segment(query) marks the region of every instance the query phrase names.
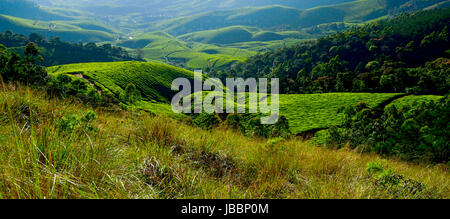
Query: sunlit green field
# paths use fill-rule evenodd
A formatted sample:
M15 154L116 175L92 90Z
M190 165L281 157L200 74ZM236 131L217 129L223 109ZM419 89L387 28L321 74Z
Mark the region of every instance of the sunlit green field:
M148 61L159 62L178 66L193 70L193 69L218 68L238 62L243 62L248 58L260 52L264 52L273 50L280 48L294 45L305 41L305 39L285 38L284 39L259 41L253 39L243 42L234 42L223 44L210 42L209 40L197 40L192 38L196 33L193 35L176 37L164 32L158 31L156 32L137 34L132 39L119 41L116 45L127 47L134 53L141 53L142 57ZM211 31L206 31L205 35L214 35L209 37L213 38L217 37L220 38L220 30L213 30ZM292 36L298 33L282 32L281 35ZM264 32L260 30L259 35L264 34ZM258 32L255 36L258 37Z
M289 124L292 132L296 134L317 129L325 129L334 126L342 125L344 117L342 110L355 105L360 102L366 102L370 107L375 107L389 99L399 95L399 94L364 93L363 93L329 93L325 94L304 94L280 95L280 114L284 116L289 120Z
M85 63L56 66L48 68L48 72L55 75L60 74L81 74L88 80L94 84L103 92L112 93L117 96L122 95L127 85L134 84L140 91L143 97L149 101L154 101L167 102L172 95L171 86L173 80L179 77L193 79L193 73L187 70L159 63L141 62L112 62L108 63Z
M412 95L397 99L387 106L388 107L392 105L394 105L398 108L401 108L406 106L410 106L414 104L427 103L434 101L436 101L442 98L442 96L430 95L418 95L420 96L415 95Z
M92 63L65 65L48 68L50 74L81 74L100 89L104 92L110 92L117 96L121 95L128 84L133 83L141 92L145 100L137 105L138 108L144 109L158 114L162 113L173 114L172 110L169 104L171 97L175 94L171 89L171 84L174 79L181 77L193 79L193 73L183 69L157 63L127 62L117 62L113 63ZM370 106L374 107L400 94L356 93L329 93L327 94L284 94L280 95L280 115L287 117L292 133L297 134L312 130L320 129L324 129L334 126L341 125L344 116L342 110L347 107L351 107L360 102L365 102ZM157 105L154 103L161 102Z

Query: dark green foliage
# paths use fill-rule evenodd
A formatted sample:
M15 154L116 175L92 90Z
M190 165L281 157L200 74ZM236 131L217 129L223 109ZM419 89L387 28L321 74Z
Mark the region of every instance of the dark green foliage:
M352 148L357 148L364 151L369 151L389 155L395 155L408 160L420 160L429 161L435 163L445 163L449 162L450 152L450 126L450 119L449 105L450 97L447 96L437 101L425 102L417 103L399 108L394 105L390 105L383 110L375 108L368 107L365 103L361 103L352 108L346 110L346 118L343 127L339 128L333 128L330 130L329 143L340 148L348 142Z
M126 88L125 89L125 93L123 97L123 101L130 104L134 104L138 102L137 101L141 100L142 98L140 91L138 90L134 84L128 84Z
M0 32L0 43L20 54L24 52L24 48L28 42L32 42L36 44L40 47L44 60L41 65L50 66L73 63L94 62L128 61L137 60L129 55L128 52L120 47L111 46L110 44L106 44L98 46L94 43L89 43L85 44L81 43L70 43L61 41L60 38L52 38L48 40L44 37L38 34L33 33L28 36L26 36L19 34L15 34L10 31L6 31L4 34Z
M450 57L447 52L450 48L449 34L450 8L440 10L423 11L413 14L403 14L394 19L378 21L361 27L357 27L311 42L304 43L296 46L262 54L249 58L246 62L237 64L223 70L218 70L210 74L223 78L228 77L276 77L280 78L282 93L289 93L357 92L402 92L426 94L446 94L450 85L449 74Z
M77 78L73 78L69 76L64 74L60 74L55 77L51 76L45 88L49 94L55 97L63 98L74 97L86 103L88 103L94 106L107 105L111 103L115 103L114 99L108 99L109 97L102 95L97 91L95 87L91 87L87 82L82 79Z
M206 129L211 129L220 125L221 121L219 117L218 118L216 114L211 114L204 113L200 114L192 114L192 124L201 128Z
M15 81L29 85L45 85L47 81L47 73L45 69L38 64L44 60L40 55L40 52L38 48L34 43L31 42L26 45L25 50L25 55L23 59L15 53L6 51L4 46L0 44L0 76L4 82Z
M291 134L288 121L285 116L281 116L276 124L272 125L265 125L261 124L261 119L262 115L258 114L231 114L227 116L225 121L222 121L219 115L213 114L201 113L203 114L192 114L190 122L194 125L200 127L204 129L209 129L223 125L230 127L234 129L239 130L245 135L251 137L257 136L262 137L268 138L277 137L281 137L288 138Z
M95 131L96 129L93 124L93 123L97 118L96 112L90 111L85 114L86 115L78 116L73 114L62 117L60 121L59 120L59 125L58 127L60 132L71 133L76 129L82 129L85 131Z
M224 123L229 126L236 129L241 130L242 133L248 136L257 136L269 138L272 137L290 137L291 133L288 120L283 116L281 116L276 124L272 125L265 125L261 124L261 119L262 115L256 114L230 114Z

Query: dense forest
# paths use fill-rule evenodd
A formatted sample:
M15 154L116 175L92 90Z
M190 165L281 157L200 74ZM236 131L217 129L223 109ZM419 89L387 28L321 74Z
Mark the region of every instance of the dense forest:
M337 92L398 92L428 94L447 94L450 84L450 46L449 35L450 9L423 11L412 14L403 14L393 19L383 20L358 27L310 42L272 52L263 53L249 59L243 63L239 63L226 69L214 71L210 74L223 79L231 76L280 78L282 93L314 93Z
M23 55L25 47L29 42L32 42L39 46L41 54L44 59L41 64L45 66L50 66L73 63L94 62L123 61L138 60L130 55L126 50L120 47L113 46L110 44L104 44L99 46L94 43L72 43L61 41L60 38L54 38L48 39L38 34L33 33L28 36L20 34L15 34L9 30L4 33L0 33L0 43L7 47L11 50Z

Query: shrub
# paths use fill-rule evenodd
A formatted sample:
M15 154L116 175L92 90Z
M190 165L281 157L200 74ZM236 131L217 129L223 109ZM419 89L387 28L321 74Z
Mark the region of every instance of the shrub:
M375 188L375 191L381 195L397 198L403 197L420 198L433 198L434 196L432 192L422 183L411 179L408 179L402 175L396 174L393 170L386 168L388 162L384 160L378 160L375 162L371 162L367 164L367 171L368 171L370 180Z
M74 114L68 115L63 116L59 122L59 123L58 127L60 132L63 132L70 133L80 128L86 131L95 131L96 129L92 123L97 119L97 117L96 113L92 111L88 111L86 114L80 117Z
M218 118L216 114L213 114L204 113L200 114L194 114L192 115L193 119L192 118L192 123L197 126L204 129L211 129L214 127L218 126L221 122L220 118Z
M137 89L135 85L130 83L130 85L129 83L125 89L125 93L122 99L125 103L134 104L142 99L140 91Z
M380 112L379 109L373 109L362 103L359 104L352 108L346 110L346 116L344 126L340 128L335 127L330 130L330 135L328 139L330 145L340 147L348 143L354 148L358 148L364 151L372 151L382 154L399 156L407 160L424 160L436 163L445 163L449 162L450 150L450 130L448 126L449 122L449 95L437 101L416 103L411 106L405 106L398 108L394 105L388 106L384 111Z

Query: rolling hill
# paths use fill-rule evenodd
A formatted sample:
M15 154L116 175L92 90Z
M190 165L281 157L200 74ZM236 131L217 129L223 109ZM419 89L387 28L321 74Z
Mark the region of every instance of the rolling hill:
M256 54L256 52L245 49L229 47L220 47L212 44L192 42L187 42L179 38L176 38L165 32L158 31L137 35L132 40L123 40L118 42L117 45L137 49L141 56L145 59L151 61L163 62L169 64L191 69L203 69L209 66L211 68L218 67L239 61L244 61L246 57Z
M119 97L124 91L128 84L134 84L141 93L142 97L148 101L169 102L174 93L171 89L171 84L173 80L179 77L187 78L193 80L193 73L184 69L179 68L163 64L146 62L107 62L103 63L84 63L56 66L48 68L48 73L55 75L61 74L76 75L85 79L92 83L102 92L111 93Z
M222 44L220 45L228 44L248 42L252 42L256 41L258 42L277 41L286 39L290 38L295 39L303 39L314 38L311 35L297 31L286 31L282 32L264 31L263 29L245 26L232 26L213 30L201 31L187 34L179 36L178 38L188 42L198 42L210 44Z
M428 198L445 199L450 197L449 182L450 175L443 165L426 165L400 161L396 158L387 158L374 154L364 154L346 149L338 150L319 147L303 142L298 137L286 140L274 139L248 138L237 132L225 129L203 130L163 116L154 116L133 111L107 112L103 109L94 109L70 100L61 100L49 97L46 93L20 86L17 90L0 89L0 107L6 111L0 114L0 142L2 146L0 156L7 165L0 165L1 178L0 197L7 199L197 199L224 199L258 198L279 199L283 198L304 199L388 199L424 199ZM381 167L389 179L402 180L400 185L386 180L387 186L380 187L366 167ZM20 116L29 111L32 118Z
M41 21L26 19L10 16L0 14L0 30L6 31L9 30L18 33L28 35L32 33L36 33L44 36L48 38L53 37L58 37L65 41L74 42L97 42L110 41L115 39L114 29L92 21L85 21L81 20L77 21Z
M418 10L423 8L444 7L446 1L430 0L399 1L385 0L360 0L356 1L340 0L316 1L295 1L291 0L279 1L212 1L196 2L176 0L170 1L94 1L69 2L64 0L56 1L36 1L46 7L40 7L25 0L16 2L6 1L7 9L0 9L0 30L11 30L16 33L24 34L39 33L47 38L60 37L63 41L76 42L90 42L101 43L105 42L128 48L130 52L151 61L156 61L191 69L197 68L208 69L232 65L233 63L245 61L249 57L259 52L269 51L343 30L354 25L403 11ZM26 15L20 15L15 12L22 5L32 11ZM36 16L45 12L50 16ZM178 9L179 13L168 13ZM149 13L145 8L153 8ZM167 20L170 16L179 17ZM142 4L136 8L137 3Z
M352 1L352 0L277 0L240 0L242 1L226 0L190 1L182 0L158 0L154 1L140 0L127 1L121 0L82 0L78 1L62 0L34 0L38 3L42 5L57 7L65 7L81 9L101 15L110 14L120 15L125 14L138 14L161 15L170 16L190 15L203 12L224 9L234 9L243 7L258 6L276 5L276 4L303 9L319 6L335 4ZM149 8L153 9L150 11L146 10Z
M302 10L297 8L282 6L281 5L260 7L242 8L230 10L224 10L209 12L197 15L173 19L159 22L149 29L162 29L176 36L194 32L217 29L232 26L242 25L246 26L257 27L270 30L297 30L327 23L342 22L360 23L376 19L382 18L398 11L408 11L424 9L445 2L442 0L431 0L433 1L417 0L410 1L404 0L399 1L389 0L358 0L335 5L329 5ZM409 10L400 10L408 6Z
M165 109L165 114L172 114L170 105L168 104L175 93L171 89L171 84L173 80L179 77L187 78L193 81L193 73L180 68L173 67L168 65L155 63L131 62L113 62L111 63L85 63L56 66L48 68L48 72L53 75L66 74L82 78L92 84L103 93L111 93L118 98L123 94L125 89L128 84L134 84L144 97L144 101L138 104L136 107L151 111L157 109L157 113L161 113L161 109ZM400 94L336 93L330 94L284 94L280 95L280 114L288 119L292 133L297 134L303 133L311 130L322 129L341 124L343 120L343 114L340 109L351 106L363 101L374 107L392 98L400 96Z
M152 0L33 0L46 7L41 7L27 0L0 0L0 133L0 155L4 165L0 165L0 198L57 199L100 199L104 198L169 199L225 198L234 199L288 199L293 198L330 199L445 199L450 197L450 128L450 82L450 9L434 9L449 6L450 0L307 0ZM269 125L260 123L266 113L195 113L177 114L172 111L171 100L176 92L170 88L176 78L187 78L193 85L194 75L189 69L204 69L203 78L278 78L281 94L259 94L256 99L272 101L279 96L278 123ZM268 107L252 103L248 98L241 103L238 96L225 102L251 109ZM213 93L209 91L199 91L200 96Z
M137 88L141 93L145 100L137 104L137 107L151 111L155 110L160 113L172 114L171 107L167 104L175 93L170 88L172 81L179 77L193 79L193 73L182 69L163 64L153 63L131 62L116 62L112 63L85 63L56 66L48 68L49 73L55 75L61 74L76 75L83 78L93 84L102 92L109 92L118 97L123 94L126 86L131 83L135 84ZM332 126L341 125L344 114L339 111L343 108L352 106L362 101L374 107L400 95L401 94L335 93L333 94L304 94L280 95L280 114L288 119L292 133L298 134L313 130L330 128Z
M29 0L2 0L0 3L0 14L15 16L28 19L48 21L55 20L72 20L70 17L61 15L42 8L34 2Z

